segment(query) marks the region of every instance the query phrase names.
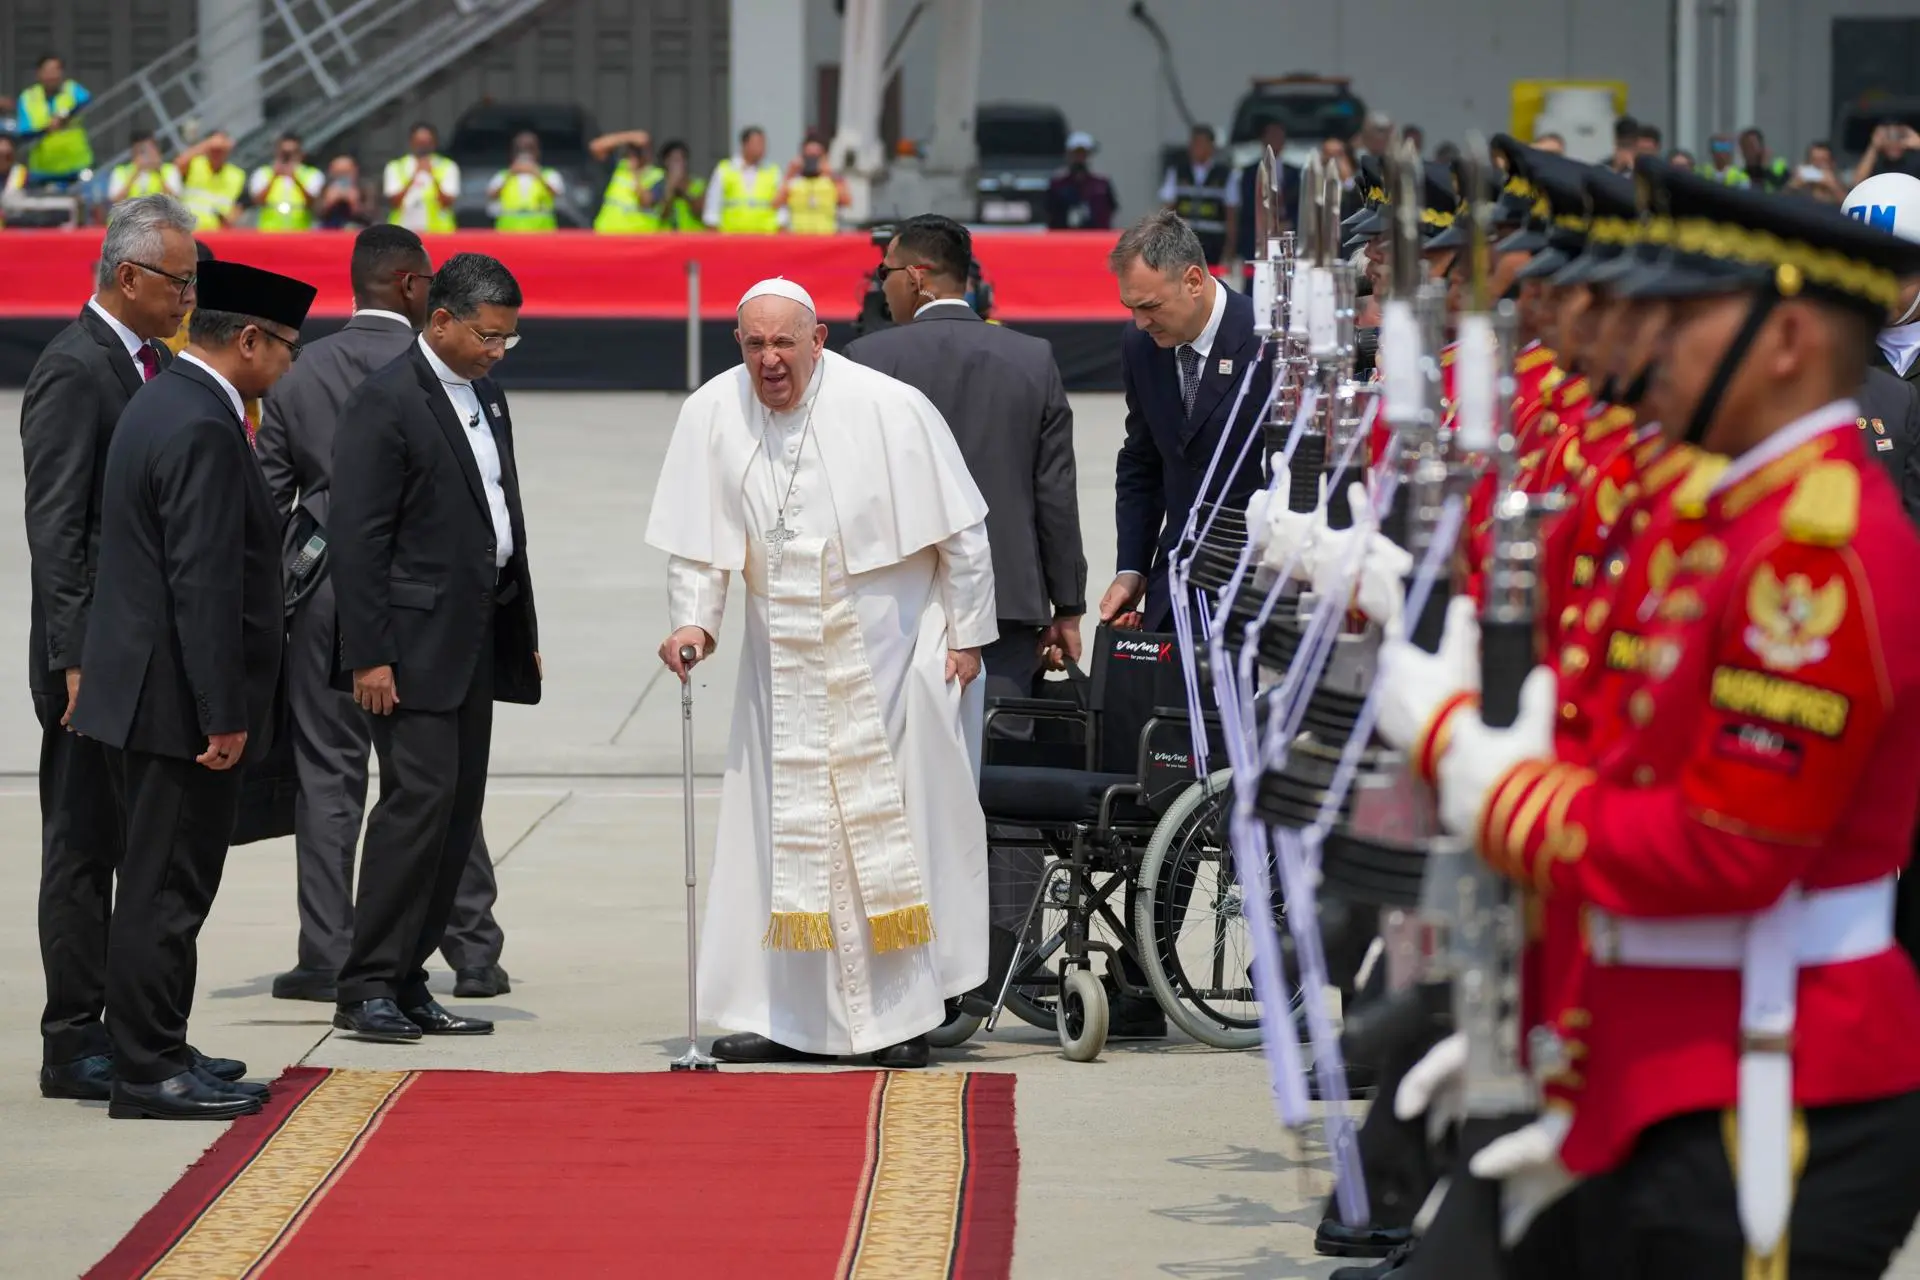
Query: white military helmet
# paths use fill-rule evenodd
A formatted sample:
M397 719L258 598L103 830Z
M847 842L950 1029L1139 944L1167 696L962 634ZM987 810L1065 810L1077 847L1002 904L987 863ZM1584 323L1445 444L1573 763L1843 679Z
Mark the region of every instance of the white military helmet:
M1920 179L1904 173L1887 173L1872 177L1854 187L1846 196L1842 208L1849 217L1908 240L1920 242ZM1892 322L1895 326L1909 324L1920 314L1920 295L1917 295L1904 314Z

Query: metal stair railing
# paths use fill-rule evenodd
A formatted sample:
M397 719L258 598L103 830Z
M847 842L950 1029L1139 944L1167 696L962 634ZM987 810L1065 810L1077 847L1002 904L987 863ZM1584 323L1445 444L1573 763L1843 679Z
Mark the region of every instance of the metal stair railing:
M199 34L179 43L126 79L97 93L84 114L94 138L122 139L135 129L150 128L173 155L219 128L238 133L233 160L246 167L266 160L276 136L291 129L314 145L345 131L509 25L539 9L546 0L261 0L259 36L243 29ZM249 55L259 49L252 79L221 77L213 88L203 82L203 62ZM124 148L96 165L105 170L129 158ZM295 102L288 110L262 115L276 99ZM404 26L413 28L395 40L392 33Z

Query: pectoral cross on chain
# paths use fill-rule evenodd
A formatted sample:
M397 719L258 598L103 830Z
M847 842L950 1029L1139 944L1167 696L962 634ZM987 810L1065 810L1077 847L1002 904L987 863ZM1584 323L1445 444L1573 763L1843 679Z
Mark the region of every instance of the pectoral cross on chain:
M764 533L763 537L769 547L769 558L771 567L777 571L783 558L785 544L800 536L786 526L783 513L777 520L776 525Z

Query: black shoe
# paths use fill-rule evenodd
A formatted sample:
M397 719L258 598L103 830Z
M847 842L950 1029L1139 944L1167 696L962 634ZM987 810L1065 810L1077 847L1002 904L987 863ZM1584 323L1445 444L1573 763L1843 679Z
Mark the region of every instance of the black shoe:
M1391 1277L1403 1274L1411 1260L1414 1248L1412 1240L1397 1247L1378 1262L1366 1265L1336 1268L1330 1275L1329 1280L1387 1280Z
M1161 1039L1167 1037L1167 1024L1165 1014L1158 1002L1150 998L1124 995L1114 997L1110 995L1108 1039Z
M717 1038L711 1046L711 1055L722 1062L753 1065L777 1063L813 1062L834 1061L833 1056L810 1053L787 1047L756 1033L737 1033Z
M113 1079L111 1054L96 1054L60 1064L42 1065L39 1080L41 1096L47 1098L93 1101L109 1100Z
M425 1004L402 1011L405 1017L416 1026L421 1034L431 1036L471 1036L492 1034L494 1027L493 1021L452 1014L434 1000L428 1000Z
M926 1035L921 1035L872 1053L872 1060L875 1066L892 1069L917 1069L927 1067L930 1061L930 1047Z
M378 998L354 1003L337 1005L331 1025L360 1039L378 1043L410 1043L421 1038L421 1029L401 1012L396 1002L388 998Z
M1372 1068L1364 1065L1348 1063L1344 1066L1348 1098L1356 1101L1372 1099L1376 1091L1378 1073ZM1310 1064L1306 1069L1306 1082L1309 1098L1314 1101L1325 1101L1317 1071Z
M247 1073L247 1066L243 1061L223 1058L211 1057L188 1045L187 1052L192 1062L192 1068L214 1077L222 1082L232 1082L242 1079Z
M489 998L510 993L511 987L507 973L500 965L492 965L462 968L457 970L453 996L460 998Z
M207 1120L224 1121L260 1112L261 1104L259 1099L233 1092L225 1083L211 1083L190 1069L158 1083L140 1084L116 1079L112 1086L107 1114L115 1119Z
M270 1090L267 1085L243 1080L227 1081L213 1075L201 1067L197 1066L192 1070L206 1083L212 1088L232 1093L264 1103L270 1096Z
M1349 1227L1330 1213L1316 1228L1314 1247L1317 1253L1327 1256L1381 1258L1389 1257L1395 1249L1411 1244L1412 1234L1410 1228L1373 1226Z
M271 995L278 999L316 1002L333 1004L337 1002L337 988L336 975L331 971L300 966L278 975L273 979Z

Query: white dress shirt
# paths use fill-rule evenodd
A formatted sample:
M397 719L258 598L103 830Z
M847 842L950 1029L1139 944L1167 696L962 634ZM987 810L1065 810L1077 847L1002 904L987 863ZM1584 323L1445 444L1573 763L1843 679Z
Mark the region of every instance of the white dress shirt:
M228 399L237 419L244 425L246 421L244 403L237 390L224 376L190 351L181 351L179 358L196 366L210 375L224 392Z
M1905 378L1913 365L1916 355L1920 355L1920 321L1881 330L1877 336L1877 344L1898 377Z
M1213 295L1212 305L1208 321L1198 337L1189 344L1200 356L1202 363L1201 370L1203 376L1205 362L1211 353L1221 327L1226 307L1226 290L1218 279L1210 279Z
M146 345L134 332L105 309L94 299L89 299L87 306L106 322L122 342L144 381L146 377L146 372L139 359L139 349Z
M914 318L917 319L929 309L943 305L954 306L971 309L971 305L965 298L946 298L944 299L934 299L924 303L917 307L914 313Z
M461 423L482 480L496 537L496 568L505 566L514 551L510 517L504 493L501 460L489 421L483 412L480 400L470 381L460 378L440 359L422 335L418 340L418 345L441 384L456 417Z
M399 313L388 310L376 308L358 308L351 314L355 318L366 317L383 318L395 321L412 328L412 321L407 317Z

